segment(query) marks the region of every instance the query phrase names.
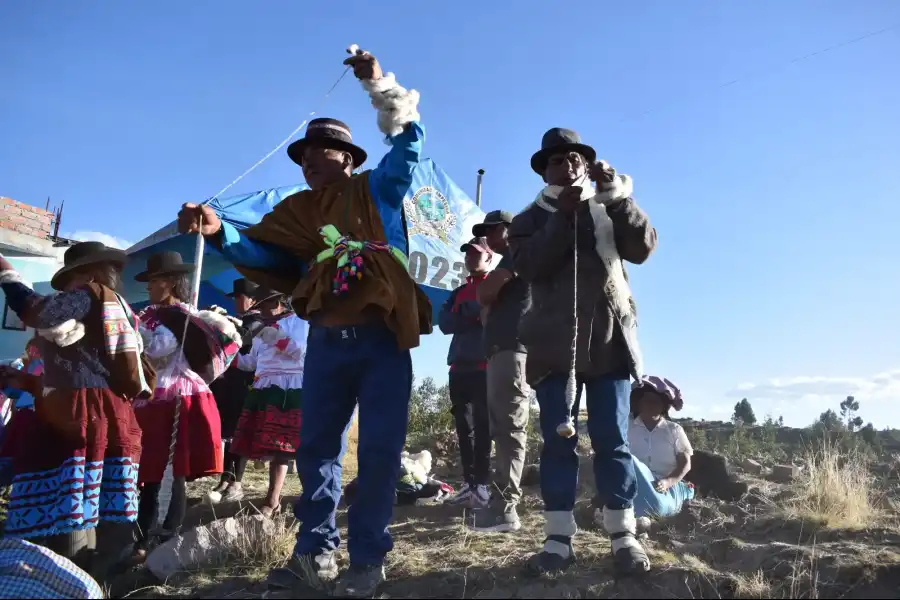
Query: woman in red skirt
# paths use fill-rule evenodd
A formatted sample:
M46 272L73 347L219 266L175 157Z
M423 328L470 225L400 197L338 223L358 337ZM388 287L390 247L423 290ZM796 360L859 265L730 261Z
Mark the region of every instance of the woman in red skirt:
M176 409L180 402L178 433L172 465L171 496L158 538L164 539L177 534L183 522L187 505L185 482L223 473L223 458L220 419L215 399L208 384L223 372L240 348L240 337L233 324L220 315L207 311L196 312L190 305L190 274L194 269L193 265L183 263L179 252L165 252L149 256L146 270L135 277L138 282L146 282L151 304L139 314L145 355L156 369L157 385L151 398L135 401L134 408L143 433L139 479L141 494L138 515L138 539L135 545L133 560L143 560L154 538L153 530L159 518L162 484L169 459Z
M24 409L14 418L10 452L13 478L5 535L36 540L84 566L96 547L96 527L100 521L133 522L137 514L137 475L141 435L130 400L143 393L149 393L152 385L141 364L141 337L136 333L137 321L128 304L114 292L127 257L123 251L111 249L98 242L83 242L70 247L64 255L64 267L53 276L51 285L62 292L49 296L37 295L8 262L0 255L0 281L9 306L25 324L36 329L35 343L44 365L40 389L30 388L35 404Z

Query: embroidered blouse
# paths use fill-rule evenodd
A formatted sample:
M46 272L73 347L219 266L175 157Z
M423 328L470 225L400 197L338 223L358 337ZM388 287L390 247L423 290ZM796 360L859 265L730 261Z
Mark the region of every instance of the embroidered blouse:
M159 309L168 307L172 305L150 305L139 314L140 324L139 332L144 340L144 353L156 370L157 376L157 385L151 398L138 399L133 402L136 409L153 402L161 402L174 401L178 395L190 396L200 392L210 392L209 387L198 374L191 369L185 356L180 350L180 344L174 333L160 322L156 314ZM197 314L196 310L188 304L178 302L178 306L192 314Z
M293 313L291 313L268 327L276 331L270 334L263 330L253 340L250 352L246 354L239 354L237 359L239 369L246 371L255 371L254 389L262 389L273 385L285 389L297 389L302 388L305 355L309 328L308 323Z

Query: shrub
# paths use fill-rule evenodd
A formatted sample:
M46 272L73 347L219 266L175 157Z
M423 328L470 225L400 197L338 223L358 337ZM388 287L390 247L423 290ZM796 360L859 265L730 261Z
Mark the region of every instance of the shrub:
M795 481L792 498L788 505L788 512L797 517L819 522L828 527L839 528L855 528L868 526L877 512L872 501L872 481L866 456L856 451L846 452L836 440L826 437L821 439L819 444L806 452L806 466L800 478Z

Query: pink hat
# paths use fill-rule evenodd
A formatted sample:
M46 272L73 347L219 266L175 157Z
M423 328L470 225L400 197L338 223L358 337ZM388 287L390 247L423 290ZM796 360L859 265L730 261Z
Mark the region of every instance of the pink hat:
M676 411L683 409L683 399L679 388L669 380L665 378L657 376L649 376L645 375L642 379L632 383L632 392L641 389L651 389L665 397Z

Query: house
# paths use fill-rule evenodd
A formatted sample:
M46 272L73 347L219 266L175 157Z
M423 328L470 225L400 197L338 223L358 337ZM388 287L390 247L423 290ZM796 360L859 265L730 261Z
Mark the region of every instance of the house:
M46 294L52 292L49 282L53 275L63 264L63 254L75 241L57 237L61 211L53 212L0 196L0 251L28 282L32 283L36 291ZM4 295L0 326L0 359L12 359L21 355L25 344L34 332L27 330L15 314L8 309Z

